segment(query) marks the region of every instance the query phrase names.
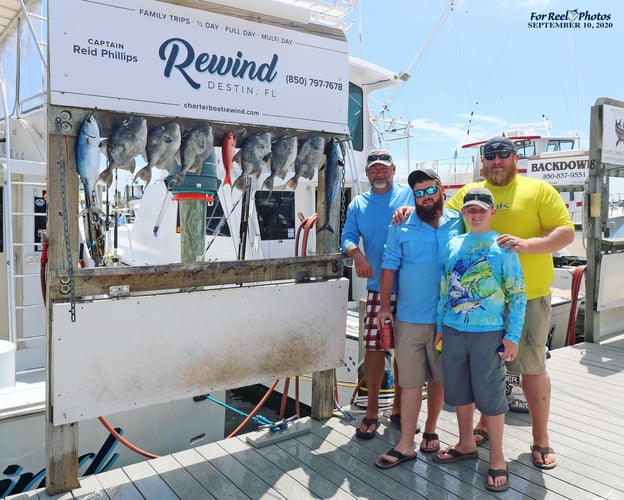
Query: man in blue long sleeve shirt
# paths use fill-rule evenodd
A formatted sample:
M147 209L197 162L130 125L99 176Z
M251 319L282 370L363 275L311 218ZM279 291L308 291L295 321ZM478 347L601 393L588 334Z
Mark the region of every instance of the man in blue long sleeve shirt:
M364 364L368 396L366 414L356 430L356 436L365 439L374 437L379 421L379 393L385 366L385 349L381 347L379 340L380 336L377 324L377 314L379 306L379 283L383 250L389 225L395 209L405 204L412 204L412 193L408 186L393 183L395 168L390 152L386 150L374 150L368 154L366 172L371 187L370 191L357 195L348 206L346 219L341 238L341 248L354 262L355 272L358 277L367 279L367 300L364 327L365 358ZM400 392L396 386L391 421L399 421L400 412ZM396 293L396 283L392 283L391 294ZM358 247L362 238L364 253Z
M400 374L401 398L401 437L399 443L387 453L381 455L375 464L381 468L389 468L399 463L416 457L413 445L422 398L422 386L427 380L427 419L420 448L421 452L436 452L439 448L439 440L436 432L437 420L443 406L443 380L441 362L435 353L434 344L436 325L436 309L439 296L441 273L441 253L449 239L464 232L464 224L459 212L443 208L443 188L439 177L433 170L414 170L408 177L408 182L413 191L416 209L402 224L390 226L384 252L380 285L381 305L378 317L379 324L388 319L393 320L390 307L390 293L397 270L399 278L395 327L395 353Z

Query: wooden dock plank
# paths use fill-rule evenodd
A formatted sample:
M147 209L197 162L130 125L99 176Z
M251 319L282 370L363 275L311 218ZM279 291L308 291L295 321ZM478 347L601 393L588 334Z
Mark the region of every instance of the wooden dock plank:
M319 498L311 493L298 482L260 454L254 448L250 448L248 444L242 440L236 439L230 439L219 442L220 446L243 465L260 476L280 494L287 498Z
M168 455L150 461L150 464L158 474L169 486L179 498L202 498L209 499L215 497L205 488L172 456Z
M157 498L160 500L179 499L161 476L159 476L154 468L150 465L150 461L145 461L123 467L123 471L127 474L140 493L145 498Z
M208 489L215 498L224 499L237 499L243 497L243 492L238 488L224 475L200 454L195 449L183 450L172 455L193 477Z
M352 499L353 495L342 489L337 485L333 483L324 475L319 473L308 465L279 447L262 447L255 451L261 455L277 467L284 473L293 478L299 485L307 490L317 498Z
M205 459L210 461L214 467L223 474L246 495L251 498L276 498L283 499L285 497L279 493L255 471L249 470L238 460L226 452L224 448L217 443L211 443L200 447L196 449Z
M318 453L316 447L312 448L307 446L300 440L293 439L279 443L279 448L295 458L300 462L305 464L306 472L310 469L310 483L314 481L312 474L318 475L330 482L337 488L344 491L350 495L358 498L370 495L370 486L356 475L349 476L345 471L321 453ZM388 497L380 492L375 498L382 499ZM322 438L317 438L318 442L322 442ZM338 497L338 489L335 496Z
M141 499L142 497L138 490L126 473L121 469L113 469L90 477L96 477L100 486L94 485L97 489L91 491L104 491L110 498L118 498L123 497L124 499L135 500ZM86 490L88 483L84 482L85 478L80 478L81 490Z

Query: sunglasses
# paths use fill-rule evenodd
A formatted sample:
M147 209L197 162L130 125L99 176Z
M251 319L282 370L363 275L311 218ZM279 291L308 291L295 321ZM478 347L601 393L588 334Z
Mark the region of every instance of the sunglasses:
M477 201L485 203L492 207L494 206L493 200L492 199L489 195L485 194L477 193L473 193L471 194L466 194L463 199L464 203L466 203L472 201Z
M392 162L392 158L391 155L387 154L375 154L373 155L369 155L367 159L367 163L370 163L376 161L387 161Z
M511 150L508 150L504 149L506 150L491 151L483 154L485 159L490 161L495 159L497 155L501 159L506 159L512 155L512 154L516 154Z
M425 194L429 195L433 195L439 191L439 186L437 185L432 185L434 186L430 186L425 189L419 189L414 191L414 194L416 198L421 198L425 196Z

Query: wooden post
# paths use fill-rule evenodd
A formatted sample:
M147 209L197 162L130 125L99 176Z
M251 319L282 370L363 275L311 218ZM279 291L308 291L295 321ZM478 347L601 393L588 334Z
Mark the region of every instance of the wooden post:
M205 248L206 220L206 203L204 200L190 199L179 199L179 206L181 233L181 262L186 263L196 262L202 258Z
M74 154L76 141L76 136L63 136L60 151L58 137L52 132L48 137L47 186L48 208L47 224L49 240L48 255L48 277L54 271L63 274L68 272L68 265L73 267L78 257L78 179ZM52 373L53 354L52 350L53 318L50 298L58 293L50 293L51 282L48 278L46 288L47 307L46 336L46 488L51 496L79 487L78 474L78 423L53 426L51 404L54 385ZM72 261L69 265L65 241L64 219L66 217L72 253ZM54 117L50 117L50 130L54 131ZM64 169L64 179L61 178L61 161ZM63 211L65 204L67 212ZM68 302L71 296L67 295Z
M586 298L585 319L584 329L586 342L594 342L600 339L600 313L597 309L600 265L602 249L601 245L602 237L602 220L606 221L607 215L602 207L602 203L592 203L593 198L603 196L601 187L603 174L600 160L602 152L602 106L597 103L591 108L590 131L590 154L589 159L590 165L586 200L584 200L584 208L587 212L588 217L587 236ZM595 213L596 207L600 207L600 213Z
M333 412L334 392L334 369L313 373L312 378L312 399L311 416L315 419L325 419L331 417ZM330 222L332 227L337 228L333 233L325 230L317 234L316 246L317 254L325 254L334 252L339 250L339 230L340 226L339 215L339 210L332 210L330 217ZM317 202L317 211L318 217L317 228L322 224L325 218L327 203L325 192L325 172L322 168L318 173ZM336 332L336 335L345 335L345 331L341 332ZM322 317L318 319L322 322Z

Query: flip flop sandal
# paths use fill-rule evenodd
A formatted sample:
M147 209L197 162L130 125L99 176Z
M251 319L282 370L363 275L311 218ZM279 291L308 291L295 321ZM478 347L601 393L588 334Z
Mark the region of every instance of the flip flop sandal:
M478 453L476 450L472 452L463 453L453 448L448 447L441 453L433 457L433 460L438 463L450 463L462 460L475 459L479 459ZM441 455L449 455L451 458L441 458Z
M427 447L431 441L438 441L438 446L435 448L424 448L422 442L420 446L420 451L426 453L433 453L439 451L440 447L439 442L439 436L435 433L429 433L423 432L422 436L424 442Z
M555 452L552 448L548 447L541 447L537 445L533 445L531 448L532 455L532 459L534 466L540 469L546 470L553 469L557 464L556 459L552 463L546 464L545 461L545 455L550 454L555 454ZM542 463L537 462L535 458L535 452L540 453L542 459Z
M475 438L475 442L477 446L483 445L484 443L488 441L489 437L487 431L480 429L473 429L473 436L478 436L482 438L478 441Z
M393 448L385 454L398 460L392 462L380 457L376 460L375 464L378 468L387 469L398 465L403 462L412 460L416 459L417 455L405 455L398 451Z
M490 491L496 492L500 492L508 490L510 486L509 481L509 474L507 466L505 469L489 469L485 481L485 488ZM487 476L492 477L494 480L498 477L506 477L506 482L504 485L498 486L489 485L488 483Z
M378 419L367 418L363 418L361 423L366 424L367 431L362 431L358 426L356 429L356 437L363 439L371 439L375 436L379 423ZM372 431L368 431L369 426L374 426L374 429Z

